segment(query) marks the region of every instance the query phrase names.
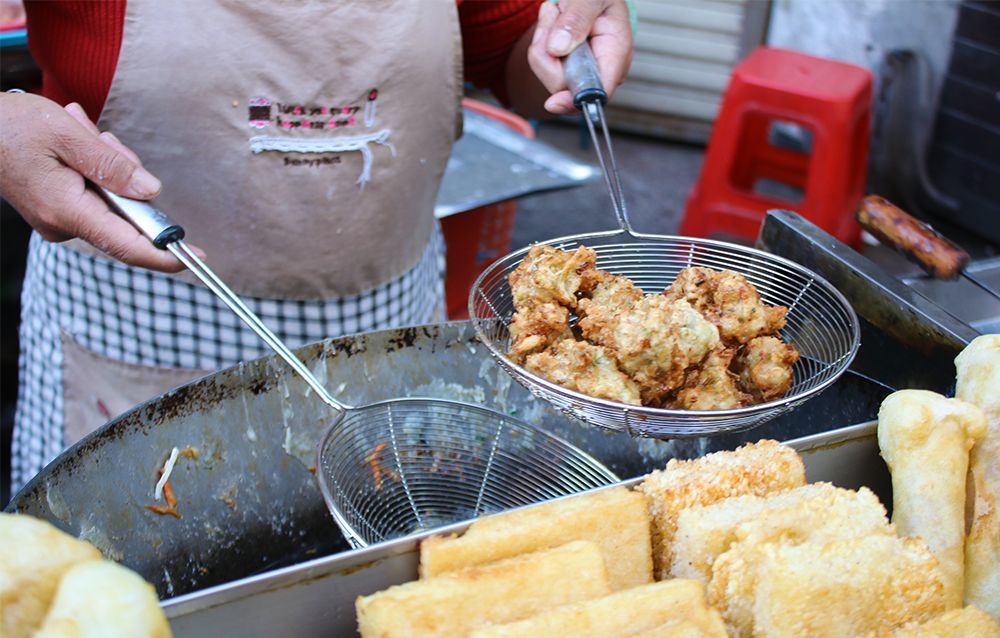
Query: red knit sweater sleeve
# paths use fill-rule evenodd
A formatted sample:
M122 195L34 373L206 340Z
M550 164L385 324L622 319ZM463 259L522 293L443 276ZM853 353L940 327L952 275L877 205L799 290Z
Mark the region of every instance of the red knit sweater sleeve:
M43 94L61 104L78 101L90 117L96 121L107 97L117 64L122 37L126 4L126 0L26 0L25 7L30 51L43 73Z
M96 120L102 110L115 72L122 39L126 0L26 0L25 5L30 49L43 74L43 94L60 103L79 102L91 118ZM478 86L491 89L502 99L506 99L503 79L507 58L513 45L535 21L541 0L456 0L459 5L466 79Z
M480 88L489 88L501 101L508 103L504 81L506 65L511 49L517 41L536 21L541 0L459 0L459 15L461 24L465 79Z

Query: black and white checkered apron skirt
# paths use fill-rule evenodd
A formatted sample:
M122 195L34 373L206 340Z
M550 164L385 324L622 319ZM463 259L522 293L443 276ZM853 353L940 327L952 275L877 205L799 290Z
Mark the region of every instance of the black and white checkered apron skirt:
M18 396L12 451L12 494L64 449L63 360L61 333L66 332L87 350L126 363L167 368L220 369L271 353L267 346L207 289L166 275L83 254L63 245L50 243L32 234L22 295ZM418 263L398 279L356 295L320 301L278 300L244 297L245 302L269 327L292 347L331 337L429 322L444 316L444 242L438 227Z

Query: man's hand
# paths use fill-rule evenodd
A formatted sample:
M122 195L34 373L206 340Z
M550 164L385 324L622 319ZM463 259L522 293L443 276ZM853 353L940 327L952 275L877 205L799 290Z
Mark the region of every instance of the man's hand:
M558 114L574 112L573 97L567 89L561 59L589 38L604 88L609 98L624 79L631 63L633 52L632 36L626 0L559 0L558 4L546 0L540 7L538 22L528 52L528 61L535 74L551 94L546 100L544 106L547 111Z
M49 100L35 95L0 93L0 195L10 203L44 239L58 243L78 236L110 256L129 264L167 272L183 270L183 265L167 251L157 249L129 223L110 211L106 203L86 185L85 178L123 196L147 200L156 196L161 190L160 181L143 168L139 158L110 132L101 133L76 103L63 108Z

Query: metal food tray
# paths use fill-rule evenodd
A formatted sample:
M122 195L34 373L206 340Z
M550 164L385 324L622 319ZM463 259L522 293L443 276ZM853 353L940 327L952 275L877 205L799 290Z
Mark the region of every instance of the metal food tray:
M356 635L355 598L418 578L418 547L421 540L432 534L460 532L468 526L467 522L365 548L338 554L166 600L162 605L177 638L195 637L238 636L245 638L293 635L301 638ZM845 488L869 487L886 503L891 503L889 474L878 453L875 421L786 441L803 455L809 482L828 481ZM618 483L627 486L635 486L641 477Z

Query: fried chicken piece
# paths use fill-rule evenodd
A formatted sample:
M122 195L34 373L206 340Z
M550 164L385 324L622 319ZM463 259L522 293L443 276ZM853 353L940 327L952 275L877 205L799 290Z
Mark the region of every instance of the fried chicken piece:
M573 337L569 322L569 312L566 308L555 303L544 303L519 310L515 313L509 326L511 338L511 348L508 354L516 363L522 363L527 355L540 352L557 341Z
M733 370L738 376L740 388L750 394L757 403L769 401L784 396L790 388L794 378L793 367L800 355L796 348L771 335L753 338L741 348L732 363Z
M719 344L718 330L684 300L670 301L662 295L645 295L620 312L598 310L598 303L588 305L587 315L579 324L584 337L590 341L606 347L618 361L621 368L640 388L643 405L663 405L668 394L683 384L685 370L701 362L709 352Z
M776 333L784 327L787 310L784 306L770 306L762 301L756 289L741 274L727 270L719 271L702 267L690 267L681 271L672 285L662 293L670 300L682 299L687 301L710 321L718 327L721 339L728 345L743 344L758 336Z
M524 364L526 369L568 389L582 393L592 397L612 400L633 405L640 405L640 395L638 386L621 371L613 355L604 348L585 342L566 339L556 342L545 351L527 356Z
M527 256L522 262L508 277L515 308L519 311L545 303L554 303L571 308L576 308L576 294L582 282L581 273L595 268L596 254L592 249L582 246L571 252L560 250L549 246L537 245L531 248Z
M650 498L650 512L653 518L652 532L654 569L658 579L668 579L673 557L672 546L679 513L686 508L712 504L729 497L753 494L758 496L802 486L805 482L805 469L802 459L794 449L771 440L762 440L756 443L746 444L733 451L716 452L694 460L686 461L670 460L664 470L651 472L637 488Z
M736 408L751 403L753 397L740 389L737 384L737 377L729 369L736 350L718 347L711 351L701 365L691 368L686 374L683 387L669 403L670 408L694 410L715 410Z
M945 606L942 584L935 559L923 541L918 538L902 539L894 535L878 534L832 541L795 544L780 542L763 543L739 542L717 559L713 567L713 577L708 589L709 602L718 606L729 627L731 636L838 638L869 635L910 622L923 622L942 612Z

